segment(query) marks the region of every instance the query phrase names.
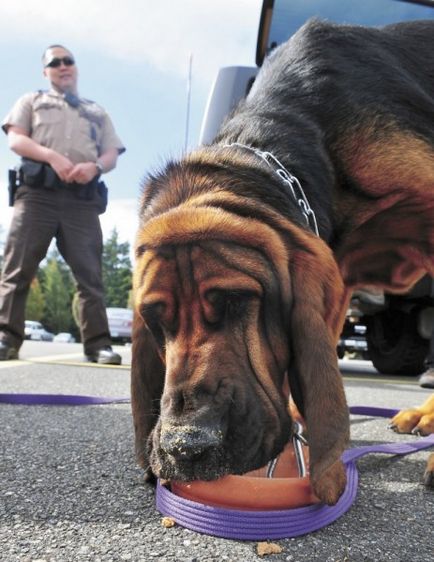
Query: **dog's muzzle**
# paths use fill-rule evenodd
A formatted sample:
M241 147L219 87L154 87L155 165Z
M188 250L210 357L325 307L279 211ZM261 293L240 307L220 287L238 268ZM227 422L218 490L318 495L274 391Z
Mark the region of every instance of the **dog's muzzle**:
M222 446L224 437L223 431L217 427L194 425L173 425L166 422L162 424L160 438L160 446L162 450L176 460L192 460L211 450Z

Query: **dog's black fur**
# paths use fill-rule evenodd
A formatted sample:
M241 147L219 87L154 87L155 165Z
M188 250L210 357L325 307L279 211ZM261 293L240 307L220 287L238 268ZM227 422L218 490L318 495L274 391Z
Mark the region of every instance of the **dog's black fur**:
M344 163L335 148L343 131L350 129L357 130L371 120L377 129L375 135L381 136L392 120L400 129L421 137L434 146L434 21L420 21L390 25L380 29L337 25L311 19L287 42L276 49L266 60L247 99L240 104L212 144L238 142L272 152L301 182L318 217L322 237L335 248L346 231L340 217L333 216L333 186L339 185L341 189L357 192L358 197L376 199L375 195L367 195L346 172ZM284 202L279 199L277 208L281 209Z

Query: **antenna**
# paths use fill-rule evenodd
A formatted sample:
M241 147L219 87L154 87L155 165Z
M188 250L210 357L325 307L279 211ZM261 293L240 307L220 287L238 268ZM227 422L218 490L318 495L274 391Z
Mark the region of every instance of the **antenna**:
M187 83L187 102L186 113L185 134L185 138L184 147L186 153L188 149L189 129L190 115L191 93L192 71L192 67L193 55L194 54L190 53L189 58L188 76Z

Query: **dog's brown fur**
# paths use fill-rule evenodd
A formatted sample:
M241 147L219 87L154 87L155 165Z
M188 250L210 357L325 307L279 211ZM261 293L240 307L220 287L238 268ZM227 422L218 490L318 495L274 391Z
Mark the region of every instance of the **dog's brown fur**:
M316 496L330 504L336 503L345 486L345 474L340 458L348 439L348 413L335 348L353 288L372 285L391 291L406 291L427 272L434 276L434 80L423 68L434 68L433 23L415 23L387 27L381 30L336 26L315 22L308 24L274 54L264 66L248 99L236 110L212 145L203 147L148 181L143 197L134 282L136 308L133 341L132 401L138 459L144 467L165 478L211 479L227 473L242 473L263 465L282 449L292 430L283 388L287 372L292 396L306 422L309 435L311 478ZM320 237L308 227L289 189L266 163L247 149L227 145L235 142L273 152L301 182L318 221ZM433 405L429 401L425 414L432 413Z

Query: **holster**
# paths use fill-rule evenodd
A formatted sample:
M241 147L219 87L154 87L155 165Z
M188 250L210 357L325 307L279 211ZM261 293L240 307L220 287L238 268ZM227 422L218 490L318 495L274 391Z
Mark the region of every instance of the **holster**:
M108 189L106 185L103 181L97 181L97 193L99 197L100 201L99 202L99 214L103 214L106 210L107 205L108 201Z
M14 168L8 170L8 195L9 193L8 202L10 207L13 207L14 203L15 197L16 192L19 186L18 175L17 170Z
M19 181L20 185L27 185L31 187L45 187L45 164L41 162L34 161L30 159L23 157L19 171ZM47 167L51 169L48 165Z

